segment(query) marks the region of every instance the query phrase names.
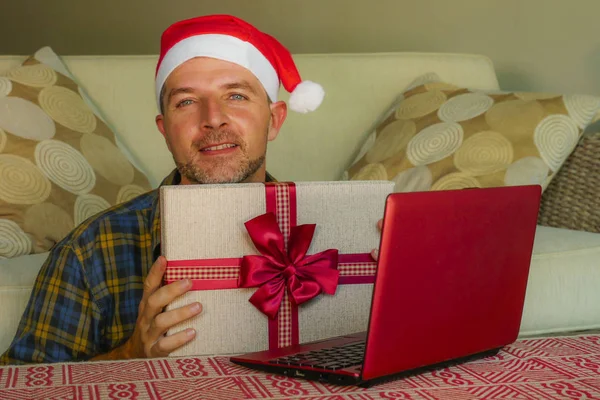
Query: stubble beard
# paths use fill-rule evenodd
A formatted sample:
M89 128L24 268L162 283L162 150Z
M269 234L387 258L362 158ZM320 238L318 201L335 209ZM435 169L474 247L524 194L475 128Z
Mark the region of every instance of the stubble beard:
M215 184L238 183L246 181L252 176L264 165L266 157L264 153L257 158L253 159L249 158L246 151L247 147L246 143L235 134L229 131L214 131L205 136L203 139L193 143L190 153L185 162L175 160L178 171L183 176L192 184ZM210 166L206 164L202 166L195 163L196 157L200 157L200 149L205 147L214 142L232 142L238 145L240 149L240 156L235 160L229 160L225 163L212 162Z

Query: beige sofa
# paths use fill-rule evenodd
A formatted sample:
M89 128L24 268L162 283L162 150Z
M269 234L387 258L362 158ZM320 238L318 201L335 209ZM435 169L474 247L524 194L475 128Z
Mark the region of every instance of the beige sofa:
M477 55L396 53L392 54L320 55L300 55L295 58L304 77L321 83L326 91L326 100L317 112L304 115L290 113L279 138L269 146L268 169L278 180L339 180L358 152L370 129L408 83L424 72L436 72L444 81L476 89L491 90L499 89L494 67L488 58ZM600 235L554 228L538 227L521 332L522 336L596 328L600 326ZM113 127L119 138L120 146L134 164L146 174L155 187L173 167L173 161L154 123L156 111L153 89L156 56L79 56L63 58L67 66L96 103L105 120ZM39 267L45 259L46 253L0 260L0 353L7 347L15 331ZM0 72L17 65L26 57L0 56ZM282 99L288 95L282 91Z

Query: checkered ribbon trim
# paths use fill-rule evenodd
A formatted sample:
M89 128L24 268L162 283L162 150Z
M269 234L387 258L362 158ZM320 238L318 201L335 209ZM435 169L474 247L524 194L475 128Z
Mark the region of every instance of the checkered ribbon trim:
M288 290L286 290L280 307L277 320L278 326L278 347L292 346L292 304L289 298Z
M184 279L201 280L237 280L239 276L240 266L209 266L207 267L179 267L167 268L165 275L166 281L172 281ZM376 262L369 263L339 263L338 268L341 277L360 276L374 276L376 271Z
M376 272L377 266L376 262L372 262L368 263L339 263L338 268L341 277L348 276L374 276Z
M286 251L290 233L291 227L290 204L290 195L288 186L284 184L275 184L276 192L276 216L277 222L284 237L284 244Z
M290 198L288 185L283 184L275 184L276 216L277 221L284 238L284 247L287 252L291 226L290 209ZM283 299L281 303L277 319L278 331L278 348L292 345L292 305L287 290L285 290Z
M190 267L168 268L165 273L165 279L168 281L172 281L184 279L201 280L237 280L238 279L240 267L238 266L225 267L221 266L216 266L214 267Z

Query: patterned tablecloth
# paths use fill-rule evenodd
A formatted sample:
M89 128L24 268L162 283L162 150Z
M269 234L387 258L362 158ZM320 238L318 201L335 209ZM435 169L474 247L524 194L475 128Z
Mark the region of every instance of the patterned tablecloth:
M190 400L195 399L357 399L506 399L600 399L600 335L522 340L504 349L497 356L385 383L366 389L354 387L341 387L255 372L229 363L227 357L174 358L113 362L78 363L9 367L0 367L0 399L180 399Z

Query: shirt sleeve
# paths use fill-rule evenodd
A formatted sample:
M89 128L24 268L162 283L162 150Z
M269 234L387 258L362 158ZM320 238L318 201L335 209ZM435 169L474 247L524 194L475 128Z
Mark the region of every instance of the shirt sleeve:
M52 251L40 271L33 287L32 293L21 320L15 336L9 348L0 358L0 364L47 363L86 359L95 355L95 345L99 332L100 310L92 299L90 288L83 272L82 261L70 245L58 244Z

